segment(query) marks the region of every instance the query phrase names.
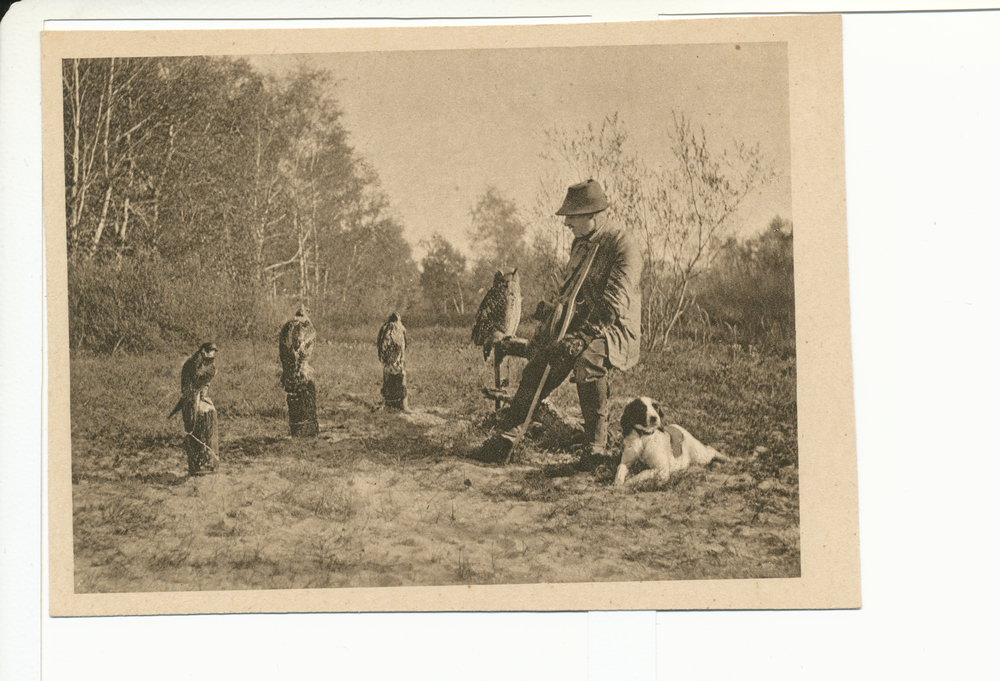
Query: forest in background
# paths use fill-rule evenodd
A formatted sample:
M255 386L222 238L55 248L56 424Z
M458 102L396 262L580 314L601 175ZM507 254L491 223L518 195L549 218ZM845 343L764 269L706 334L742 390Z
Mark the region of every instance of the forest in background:
M64 60L63 67L66 218L71 348L101 353L154 351L209 339L271 338L299 301L307 301L322 333L332 337L336 328L381 322L391 310L400 311L411 328L433 324L468 327L496 269L520 269L526 314L557 280L568 257L569 234L552 215L570 183L593 176L607 189L612 217L644 246L643 332L646 348L661 349L672 335L759 345L794 354L793 230L792 223L777 216L756 237L739 239L737 213L747 195L776 178L756 145L737 141L720 149L691 121L677 113L664 117L672 132L674 167L652 170L633 152L625 126L613 115L582 130L549 130L542 156L551 161L552 175L539 179L539 192L524 206L490 186L470 209L468 233L475 252L468 257L439 234L429 235L418 263L374 169L350 145L332 74L303 68L280 79L257 72L245 60L214 57Z

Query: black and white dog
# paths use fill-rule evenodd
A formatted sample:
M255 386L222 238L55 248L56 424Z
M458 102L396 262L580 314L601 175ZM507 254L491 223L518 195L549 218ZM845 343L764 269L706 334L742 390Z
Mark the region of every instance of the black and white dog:
M613 484L619 486L624 485L632 467L637 463L643 463L647 468L630 479L628 484L632 485L655 477L665 482L673 472L685 469L692 465L705 465L714 460L729 461L726 457L713 448L705 445L680 426L663 424L663 411L659 404L648 397L640 397L627 404L620 421L624 440L622 458Z

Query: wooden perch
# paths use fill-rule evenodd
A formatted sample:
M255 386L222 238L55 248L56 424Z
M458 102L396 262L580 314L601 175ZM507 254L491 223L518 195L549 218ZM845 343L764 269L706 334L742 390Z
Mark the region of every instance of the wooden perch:
M528 357L528 348L529 340L516 337L506 337L494 344L493 348L495 361L502 361L503 357L512 356L526 358Z
M494 407L496 411L500 410L505 402L509 403L513 397L505 391L500 379L500 367L506 357L517 357L526 358L529 340L516 337L506 337L493 342L494 388L482 388L483 395L494 400Z
M293 390L289 391L286 386L286 402L288 409L289 424L292 437L316 437L319 431L316 410L316 388L314 383L311 379L305 378L295 383Z
M385 407L388 409L400 410L405 412L409 412L407 384L406 386L406 369L396 372L385 369L383 371L383 385L381 391L384 401Z
M502 388L497 388L483 387L481 390L482 394L489 399L493 399L496 403L501 404L505 402L508 403L512 401L513 397L512 395Z
M199 394L190 402L183 407L182 414L187 431L184 443L184 448L187 455L189 475L202 475L215 472L219 465L217 414L214 404L210 399Z

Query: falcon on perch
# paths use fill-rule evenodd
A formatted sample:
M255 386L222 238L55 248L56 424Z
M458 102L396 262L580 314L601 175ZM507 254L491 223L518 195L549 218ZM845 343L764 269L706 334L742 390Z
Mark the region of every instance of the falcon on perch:
M520 282L518 272L516 268L508 275L499 270L495 273L492 287L486 294L477 312L475 323L472 332L472 343L483 348L484 361L488 360L494 344L505 338L514 336L521 318L521 299Z
M313 349L316 337L315 328L310 320L306 306L302 304L298 309L292 319L283 326L279 335L279 356L282 366L282 383L286 392L294 392L300 383L308 379L311 371L307 363Z
M183 409L186 404L192 404L203 397L205 391L216 374L216 366L215 361L218 348L214 343L203 343L199 348L183 365L181 375L181 383L182 395L172 412L168 415L168 419Z
M406 330L402 323L398 314L393 311L387 321L379 330L377 341L378 357L388 374L402 374L404 367L404 355L407 341Z

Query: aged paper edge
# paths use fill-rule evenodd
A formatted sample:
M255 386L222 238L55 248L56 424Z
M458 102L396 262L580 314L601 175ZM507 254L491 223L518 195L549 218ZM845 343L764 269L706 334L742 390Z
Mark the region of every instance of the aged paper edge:
M50 615L66 616L273 612L647 610L860 608L857 478L850 340L844 164L843 86L841 20L836 16L717 19L570 25L213 31L51 32L42 33L43 134L49 391L48 466L49 581ZM272 54L350 51L510 48L611 45L783 42L788 43L792 186L796 239L795 247L800 497L801 577L789 579L727 580L340 589L102 594L74 594L73 563L68 332L60 59L67 57Z

